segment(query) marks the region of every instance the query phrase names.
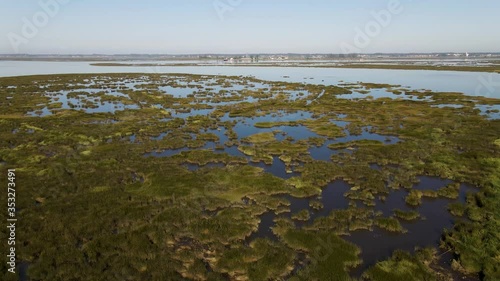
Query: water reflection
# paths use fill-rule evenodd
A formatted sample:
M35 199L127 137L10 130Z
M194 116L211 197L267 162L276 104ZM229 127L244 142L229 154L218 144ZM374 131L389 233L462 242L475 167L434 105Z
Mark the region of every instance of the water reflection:
M476 95L476 90L480 82L478 78L480 74L471 72L435 71L407 70L403 71L396 70L346 69L304 67L240 67L218 66L173 66L151 67L126 67L122 66L112 67L102 67L89 65L95 62L61 62L39 61L0 61L0 77L25 75L82 73L180 73L209 75L242 76L252 76L264 80L319 84L326 85L337 85L344 82L355 83L360 80L371 83L384 83L407 86L413 89L427 89L440 92L459 92L471 95ZM493 92L487 94L494 98L500 98L500 92L497 87ZM304 77L312 78L305 81Z

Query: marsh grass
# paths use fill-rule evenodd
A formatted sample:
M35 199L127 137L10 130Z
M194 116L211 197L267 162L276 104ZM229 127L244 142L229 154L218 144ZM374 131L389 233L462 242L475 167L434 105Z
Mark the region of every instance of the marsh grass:
M410 221L416 220L420 218L420 214L416 211L404 211L397 209L393 211L395 216L396 217L403 220Z
M450 212L464 218L443 234L442 246L454 254L455 267L488 280L498 279L499 228L498 223L500 172L499 122L482 115L475 104L498 105L498 100L480 97L471 98L461 94L400 89L393 85L356 85L333 86L263 81L248 77L220 77L178 74L72 74L0 78L0 163L3 168L17 168L21 195L18 199L19 213L25 223L19 235L19 259L30 263L28 274L31 280L224 280L230 278L245 280L277 280L291 278L306 280L349 280L348 270L361 262L358 256L360 249L337 236L361 229L372 230L375 226L398 232L404 231L398 219L415 220L418 213L395 210L394 217L384 218L374 210L376 199L402 188L410 190L407 203L417 207L424 198L458 198L460 182L481 188L478 193L468 195L466 204L450 204ZM290 203L274 195L290 195L302 198L319 198L324 187L336 180L344 180L352 188L343 195L351 202L348 209L335 211L301 228L296 228L292 220L278 216L273 232L280 238L272 243L269 239L247 240L259 227L261 214L271 211L286 217ZM429 270L427 254L408 255L396 252L392 258L369 269L364 277L375 280L432 280L435 275ZM267 129L279 126L303 126L320 136L307 139L278 138L278 132L260 132L242 140L235 131L247 118L269 116L273 118L296 112L308 113L308 118L281 122L258 122L255 129ZM310 154L310 149L346 136L345 129L354 137L368 128L370 133L397 137L400 141L390 145L368 139L332 145L333 149L355 147L350 153L332 154L331 161L315 161ZM342 99L337 96L367 88L377 88L403 92L402 96L415 96L415 100L393 99ZM248 161L270 163L282 161L286 170L299 173L286 180L249 165ZM440 177L455 182L436 191L411 189L422 175ZM104 104L109 105L114 111L88 113ZM300 255L305 255L307 263L293 271ZM181 98L172 91L185 88L192 92ZM236 148L248 157L229 155L230 147ZM73 99L65 109L61 91ZM458 104L461 108L435 107L441 104ZM320 209L321 205L314 199L309 202L313 209ZM151 157L151 152L163 152L171 156ZM346 128L338 127L333 120L348 122ZM288 91L307 93L293 99ZM196 164L196 169L189 171L184 163ZM216 133L223 128L228 140ZM160 87L171 87L172 93L166 93ZM203 148L214 144L218 151ZM377 163L380 169L371 169L371 163ZM241 91L230 90L234 86L243 87ZM32 113L49 114L37 118ZM220 163L220 167L210 167L210 163ZM1 273L1 280L12 278Z
M395 218L391 217L387 218L377 218L374 220L374 224L383 229L393 232L405 233L408 231L407 230L403 228L399 221Z
M391 258L385 261L378 262L377 264L369 269L363 274L363 279L374 281L410 280L408 281L427 280L439 280L437 274L429 265L435 257L435 250L431 249L424 249L419 251L413 256L406 252L400 251L396 251Z

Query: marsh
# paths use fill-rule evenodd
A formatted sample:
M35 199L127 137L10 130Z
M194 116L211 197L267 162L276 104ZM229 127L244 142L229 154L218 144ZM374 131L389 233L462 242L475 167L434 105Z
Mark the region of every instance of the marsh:
M498 276L498 240L492 239L498 231L500 156L500 122L494 110L486 111L481 108L499 108L500 99L412 88L404 84L342 83L327 85L294 81L263 80L255 77L196 74L92 73L8 77L0 78L0 161L4 169L16 168L22 197L18 198L23 231L19 233L19 257L28 268L23 270L31 280L112 279L167 280L300 280L307 278L326 280L332 276L340 279L397 280L410 276L432 280L460 277L475 279ZM440 259L444 252L453 254L446 262Z

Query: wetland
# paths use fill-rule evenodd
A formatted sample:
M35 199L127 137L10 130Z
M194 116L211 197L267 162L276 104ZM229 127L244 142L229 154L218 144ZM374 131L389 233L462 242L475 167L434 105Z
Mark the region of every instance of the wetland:
M24 280L453 280L499 280L500 274L500 99L450 92L416 89L404 85L355 82L342 82L335 85L257 79L253 76L210 75L200 74L90 73L0 77L0 161L3 171L15 167L18 175L19 254ZM17 280L6 274L1 280Z

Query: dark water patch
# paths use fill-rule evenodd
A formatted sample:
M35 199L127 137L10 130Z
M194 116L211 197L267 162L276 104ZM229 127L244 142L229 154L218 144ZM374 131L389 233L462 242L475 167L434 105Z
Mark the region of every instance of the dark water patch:
M272 241L277 241L279 240L277 236L272 232L272 229L275 225L274 219L276 218L276 215L273 210L265 213L259 217L260 221L257 231L253 232L247 239L247 242L250 242L258 238L266 238L271 240Z
M288 137L293 137L294 141L311 138L312 137L321 137L315 133L311 132L310 130L303 126L279 126L271 128L258 128L254 127L254 122L247 124L239 124L234 127L234 131L238 134L239 137L244 138L258 133L279 131L284 134L275 135L278 140L282 140ZM280 121L271 121L274 122L282 122Z
M229 141L229 139L227 135L226 134L226 128L222 127L218 128L220 129L211 130L213 129L207 130L207 133L212 133L218 136L219 140L219 144L222 145Z
M376 210L382 212L385 217L393 215L394 209L399 209L405 211L411 210L411 208L407 205L404 198L408 195L408 191L403 189L398 190L391 190L389 194L386 197L385 195L383 200L379 199L376 200Z
M240 151L239 151L237 146L233 146L229 147L226 146L222 152L224 152L232 156L243 157L247 158L249 161L251 157L247 156Z
M206 142L206 144L201 148L207 150L211 150L215 153L222 153L226 151L222 150L219 150L217 149L218 143L216 142Z
M30 264L30 263L22 261L23 262L20 262L18 266L19 278L20 281L29 281L30 279L28 276L28 271Z
M401 141L400 140L397 136L382 135L375 133L370 132L371 128L370 126L363 128L361 134L357 135L355 135L351 134L348 130L344 130L347 135L347 136L340 138L335 139L332 143L343 143L364 140L369 140L378 141L389 145L391 144L395 144Z
M335 141L329 140L324 143L326 144L319 147L313 147L309 148L309 152L311 157L315 160L320 161L324 161L328 162L332 160L331 159L332 155L338 155L343 153L346 154L351 154L356 150L358 150L356 148L350 149L336 149L334 150L327 147L331 144L337 143Z
M312 138L316 138L320 137L319 135L311 131L307 128L303 126L281 126L276 128L276 129L285 133L287 138L288 137L292 137L295 141L305 139Z
M258 133L267 132L280 131L285 132L287 136L294 138L295 140L306 139L312 137L320 137L303 126L281 126L269 128L258 128L254 126L258 123L266 123L298 121L312 118L312 114L304 111L300 111L293 113L288 113L280 111L280 112L263 116L248 118L240 118L238 124L233 128L240 138L244 138Z
M277 177L283 178L284 179L288 179L294 177L300 176L301 175L295 172L289 173L287 173L287 168L283 161L280 160L279 157L273 157L273 163L272 165L268 165L262 162L256 163L250 162L250 165L264 169L265 172L270 173Z
M330 161L332 155L337 155L342 153L351 154L356 150L356 148L350 149L345 149L331 150L328 146L332 144L345 143L358 141L365 140L371 140L378 141L387 145L391 145L400 142L399 138L395 136L390 136L382 135L370 132L371 127L365 127L360 135L352 135L346 128L345 132L347 136L338 138L331 140L327 140L322 146L318 147L311 147L309 150L311 157L316 160L323 161Z
M460 191L459 196L459 198L458 199L460 203L466 203L468 193L469 194L474 194L479 192L479 189L469 184L463 183L460 186L461 193Z
M349 205L349 201L345 198L344 194L351 189L349 184L342 180L338 180L331 183L326 187L322 191L321 195L318 199L322 203L323 207L319 210L317 210L311 207L310 204L312 198L297 198L290 196L285 196L285 198L289 200L291 204L290 209L291 210L290 214L293 215L298 213L303 210L307 210L310 215L310 219L305 222L296 222L300 226L313 223L317 218L324 217L328 216L332 211L337 210L347 209Z
M301 227L304 225L313 223L316 218L328 216L332 211L342 209L347 209L349 205L348 201L344 196L346 191L350 190L350 186L345 182L340 180L333 182L323 189L320 198L299 198L288 195L279 196L286 199L290 202L290 212L285 214L279 215L290 218L301 211L306 210L309 212L310 216L309 220L300 222L296 221L295 220L296 226ZM272 210L260 216L261 221L257 231L252 234L248 239L249 242L256 238L268 238L276 242L277 238L271 230L275 225L274 219L278 216ZM323 204L323 208L320 210L313 209L309 204L312 199L318 200Z
M314 160L323 161L331 161L331 156L333 155L333 151L329 148L328 149L328 144L330 144L332 142L322 145L324 146L318 147L311 147L309 150L309 152L311 156Z
M406 211L414 210L418 211L422 218L418 220L409 222L400 220L401 224L408 232L403 234L389 232L376 227L373 231L368 231L362 230L353 232L348 236L343 237L347 240L359 246L362 250L361 257L364 263L353 270L353 276L358 277L371 266L390 257L394 251L398 249L414 253L416 247L438 247L444 229L449 229L453 227L454 223L458 218L450 214L447 208L450 203L455 202L464 202L467 193L472 192L476 192L478 190L464 184L461 186L459 199L453 200L442 198L424 198L421 206L414 208L409 207L405 202L405 198L408 193L408 190L397 190L393 191L386 197L385 201L377 200L375 209L382 212L385 217L392 216L395 209ZM439 179L440 182L446 184L447 180ZM439 181L435 179L435 184Z
M448 179L443 179L438 177L420 176L419 178L418 176L419 183L413 186L413 189L422 190L432 190L436 191L441 188L449 184L453 183L453 181Z

